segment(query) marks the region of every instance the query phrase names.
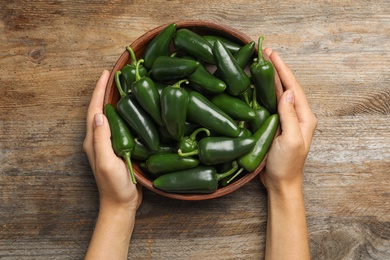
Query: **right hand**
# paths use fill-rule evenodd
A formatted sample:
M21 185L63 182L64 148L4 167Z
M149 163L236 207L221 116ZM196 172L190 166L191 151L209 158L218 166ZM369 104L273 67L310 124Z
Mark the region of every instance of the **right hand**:
M268 191L279 191L290 187L302 189L302 182L303 168L310 148L313 135L317 125L317 119L311 110L305 95L300 85L291 71L278 54L267 47L264 51L269 57L278 73L285 91L282 95L279 102L278 107L282 132L274 141L270 149L266 164L265 170L261 174L261 179Z

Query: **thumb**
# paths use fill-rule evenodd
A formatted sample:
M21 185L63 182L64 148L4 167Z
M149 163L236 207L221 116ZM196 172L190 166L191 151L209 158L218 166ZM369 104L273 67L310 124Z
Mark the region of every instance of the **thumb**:
M300 129L299 125L298 116L295 109L295 103L294 92L291 90L286 90L283 94L279 103L279 104L278 108L283 135L284 136L289 140L294 140L297 136L301 135L300 133Z
M95 154L95 161L98 165L99 162L105 162L110 161L114 158L117 158L112 148L111 140L110 138L111 134L109 124L107 119L105 115L100 113L94 114L94 131L93 138Z

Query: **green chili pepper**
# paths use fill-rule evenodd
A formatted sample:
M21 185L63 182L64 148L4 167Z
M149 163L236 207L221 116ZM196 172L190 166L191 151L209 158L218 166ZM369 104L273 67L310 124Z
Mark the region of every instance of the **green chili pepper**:
M121 97L117 104L118 112L130 128L136 133L149 149L155 151L158 149L160 141L157 129L155 123L148 113L144 110L133 95L127 95L123 90L120 83L119 76L121 72L117 71L115 76L115 80L119 93Z
M253 41L243 46L235 53L233 55L237 62L237 63L241 69L245 69L253 55L255 47L255 43ZM221 78L221 75L219 73L218 69L212 74L218 78Z
M177 24L173 23L164 28L157 36L155 36L147 46L144 51L143 58L145 61L144 66L149 70L151 69L154 62L157 57L162 56L167 56L168 54L170 45L174 35L176 31L176 25Z
M152 79L146 76L141 77L139 73L139 65L145 61L141 58L136 65L136 80L133 84L131 88L132 92L139 103L143 107L146 112L148 112L153 119L158 125L162 125L161 113L160 96L156 87Z
M261 107L257 101L256 90L255 88L253 91L253 95L251 105L254 110L256 115L253 119L249 121L249 126L251 130L253 133L257 131L260 127L270 115L269 111L265 108L262 105Z
M274 136L278 126L279 118L278 114L271 115L253 135L253 138L255 138L256 142L255 146L246 154L242 156L238 159L238 163L243 167L249 172L254 171L260 164L268 150L271 145Z
M110 128L111 134L111 141L113 149L115 154L123 158L126 162L133 184L137 183L132 167L131 159L131 155L134 149L134 140L130 132L125 123L116 110L113 105L107 104L105 107L105 114L108 120Z
M134 140L135 144L133 153L132 154L132 159L140 160L142 161L146 161L149 157L150 156L154 154L177 153L177 151L176 147L171 146L163 144L160 143L159 147L158 147L157 151L152 151L136 138Z
M131 58L131 64L127 64L122 68L120 78L121 85L123 89L124 92L127 93L131 90L131 86L136 79L136 67L137 61L136 57L132 48L128 46L129 47L125 47L130 54ZM138 74L142 77L147 75L147 71L145 67L141 66L139 66Z
M161 175L165 173L171 172L193 168L199 165L199 160L195 158L186 157L182 157L175 153L163 153L161 154L154 154L149 157L145 163L141 163L140 166L146 168L148 172L152 175L153 179L154 179Z
M217 94L223 92L226 88L226 83L214 76L212 75L201 63L197 69L196 69L194 73L190 74L187 78L189 82L191 87L202 92L202 93L209 94Z
M189 136L184 137L177 145L177 149L182 151L183 153L190 152L196 149L197 149L198 145L197 136L200 132L205 132L207 136L210 136L210 132L208 129L204 128L200 128L196 130Z
M257 95L266 109L272 114L277 113L277 106L276 93L274 81L275 80L274 75L274 66L270 61L266 61L263 57L262 43L265 37L261 36L258 42L258 57L254 59L252 65L250 66L250 70L255 87L257 91Z
M243 46L234 54L234 58L235 58L240 67L240 68L244 69L247 65L250 60L251 59L254 52L255 47L255 43L256 42L252 41L247 44Z
M222 173L217 173L214 167L206 166L201 165L194 168L175 172L167 173L159 177L153 181L153 185L158 189L162 190L166 192L175 193L212 193L217 190L219 180L231 175L239 168L236 162L232 162L232 167L229 171Z
M250 80L245 72L239 65L236 60L233 56L224 46L220 41L216 41L214 45L214 52L217 68L222 80L226 83L228 93L234 96L238 96L247 90L250 85Z
M186 80L181 80L171 86L166 87L161 94L161 114L163 123L165 127L170 135L174 140L179 141L183 138L185 129L187 113L187 109L189 102L189 97L188 92L184 89L180 87L181 83L189 81Z
M138 138L135 138L134 141L134 149L132 155L132 159L141 160L146 160L152 153L152 151L146 147L143 143L138 140Z
M171 81L184 79L190 75L195 72L195 70L199 67L200 63L197 61L186 59L176 57L164 56L159 56L155 61L151 69L151 75L155 80L160 81L167 82Z
M214 104L223 111L235 120L243 121L247 121L252 119L256 116L254 110L243 101L236 97L231 96L225 93L220 93L220 94L213 96L211 100L213 104Z
M189 101L187 113L187 117L189 121L196 123L210 130L226 136L233 137L238 137L240 130L235 121L229 116L215 105L203 95L195 91L191 91L189 94Z
M184 52L194 56L206 62L214 64L215 63L212 46L203 37L196 33L188 29L183 28L178 30L177 31L173 39L173 44L176 49Z
M179 149L178 154L185 157L190 156L197 155L202 163L206 165L214 165L227 162L232 161L247 153L254 147L255 143L255 139L251 137L247 138L245 137L243 138L239 137L235 138L225 137L206 137L201 139L198 143L198 148L192 152L182 153Z
M228 39L224 37L212 35L203 35L202 37L206 40L208 41L211 46L214 46L215 41L217 41L217 40L224 44L224 45L231 53L235 53L243 46L239 44Z

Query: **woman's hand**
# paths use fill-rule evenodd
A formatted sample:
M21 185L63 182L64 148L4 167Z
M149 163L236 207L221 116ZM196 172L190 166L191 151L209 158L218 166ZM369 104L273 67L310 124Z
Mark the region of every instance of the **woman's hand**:
M142 195L141 186L137 187L132 181L125 162L120 158L115 155L111 145L109 124L103 112L103 103L106 86L110 73L105 70L96 84L87 113L87 129L83 147L93 171L99 191L100 203L100 207L99 214L95 229L87 252L86 259L111 259L126 258L131 235L134 227L135 215L138 208L142 200Z
M301 189L303 169L310 147L314 131L317 125L317 120L310 108L304 92L291 71L283 61L277 52L274 52L270 49L264 49L265 53L269 56L279 75L285 91L281 97L278 106L278 112L280 117L282 133L273 141L266 164L266 169L261 175L261 179L267 190L278 190L293 186Z

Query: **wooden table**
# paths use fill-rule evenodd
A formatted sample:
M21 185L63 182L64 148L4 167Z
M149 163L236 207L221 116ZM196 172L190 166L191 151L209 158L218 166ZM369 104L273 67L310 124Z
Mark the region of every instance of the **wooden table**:
M264 46L277 50L293 70L303 87L319 122L305 169L304 188L312 259L390 259L390 4L388 0L368 1L253 1L158 1L29 1L1 1L0 41L0 259L83 259L98 211L98 193L90 167L82 149L85 127L86 110L94 86L103 69L111 69L125 47L146 31L159 25L183 19L203 19L226 24L244 32L255 40L260 35L266 35ZM138 212L128 259L260 259L264 254L267 207L265 190L257 178L235 193L218 199L199 202L186 202L169 199L145 190L143 202Z

